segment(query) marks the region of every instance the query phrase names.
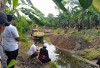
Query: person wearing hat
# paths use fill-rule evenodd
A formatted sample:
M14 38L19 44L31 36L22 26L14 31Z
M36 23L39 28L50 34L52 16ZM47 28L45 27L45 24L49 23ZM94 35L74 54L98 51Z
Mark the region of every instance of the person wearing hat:
M9 26L9 22L7 21L7 17L4 13L0 11L0 37L5 28L5 26ZM3 51L3 49L0 42L0 55L1 59L0 57L1 64L1 68L7 68L7 63L4 56Z
M51 61L51 59L49 57L48 50L46 49L47 45L46 46L44 43L43 48L40 49L39 57L38 58L42 63L46 63Z
M20 39L18 32L15 26L13 26L15 20L13 15L12 14L8 14L7 17L8 22L10 22L10 25L6 27L4 31L2 37L3 35L3 47L6 54L8 58L7 61L7 66L13 58L14 60L15 58L15 61L18 55L18 43ZM14 66L10 67L13 68L14 68Z

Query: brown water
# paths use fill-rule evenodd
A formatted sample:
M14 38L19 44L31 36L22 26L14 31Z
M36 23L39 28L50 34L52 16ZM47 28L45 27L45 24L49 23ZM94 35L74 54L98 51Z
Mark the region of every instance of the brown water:
M54 61L58 66L58 68L98 68L92 65L88 64L85 64L87 63L76 61L78 60L74 57L73 56L73 55L67 52L65 52L56 48L55 47L54 45L50 44L49 45L46 41L45 44L47 45L48 53L49 51L49 56L53 62Z

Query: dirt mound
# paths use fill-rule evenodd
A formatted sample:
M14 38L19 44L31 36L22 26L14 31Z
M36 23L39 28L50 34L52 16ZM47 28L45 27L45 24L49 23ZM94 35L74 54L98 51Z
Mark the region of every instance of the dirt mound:
M52 43L53 44L59 47L66 49L74 49L75 48L74 44L73 44L66 38L64 37L66 36L57 36L53 35L49 37L51 38L50 39Z
M50 37L51 43L61 48L67 49L70 50L80 50L84 49L92 44L90 43L86 40L78 36L67 36L63 35L55 36L57 35L53 35L51 36Z

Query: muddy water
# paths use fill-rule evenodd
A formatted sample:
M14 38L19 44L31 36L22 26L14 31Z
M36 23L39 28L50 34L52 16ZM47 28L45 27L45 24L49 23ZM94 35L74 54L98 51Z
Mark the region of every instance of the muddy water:
M53 62L54 61L58 66L58 68L98 68L91 65L81 62L77 61L78 60L74 57L73 56L72 54L65 52L56 48L55 47L54 45L50 44L49 45L46 41L45 44L47 45L48 53L49 51L49 56Z

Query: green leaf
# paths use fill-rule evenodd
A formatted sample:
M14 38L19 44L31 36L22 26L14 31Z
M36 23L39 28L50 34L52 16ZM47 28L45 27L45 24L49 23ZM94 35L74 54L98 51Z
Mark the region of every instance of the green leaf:
M62 3L61 4L62 0L53 0L53 1L58 7L59 8L64 12L67 11L63 4Z
M18 2L18 0L13 0L13 10L19 5Z
M30 19L31 19L37 24L41 26L45 25L36 17L33 15L31 14L29 15Z
M86 9L92 5L92 1L94 0L78 0L80 4L83 8L84 9Z
M27 5L24 0L21 0L21 4L23 5Z
M18 62L14 59L12 59L8 65L7 67L9 68L16 64Z
M93 0L92 6L93 5L100 13L100 0Z
M11 4L11 0L8 0L8 3Z
M32 0L25 0L27 1L29 5L33 6L32 2L30 1Z

